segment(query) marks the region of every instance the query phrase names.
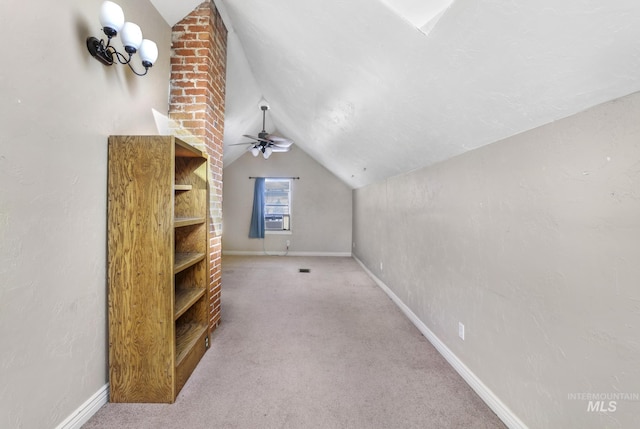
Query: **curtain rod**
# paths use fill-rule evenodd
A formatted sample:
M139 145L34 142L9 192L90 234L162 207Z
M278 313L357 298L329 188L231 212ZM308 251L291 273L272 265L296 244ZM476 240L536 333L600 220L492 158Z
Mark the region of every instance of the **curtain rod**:
M273 179L289 179L298 180L301 178L299 177L266 177L264 178ZM249 179L255 179L260 177L249 176Z

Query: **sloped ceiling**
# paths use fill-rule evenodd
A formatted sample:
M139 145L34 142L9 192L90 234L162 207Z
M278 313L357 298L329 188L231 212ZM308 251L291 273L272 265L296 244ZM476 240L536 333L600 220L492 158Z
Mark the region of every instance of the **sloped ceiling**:
M165 20L170 26L174 25L196 8L204 0L149 0L160 13Z
M636 0L546 0L515 2L511 0L421 0L329 0L306 2L295 0L215 0L229 29L224 162L226 166L245 153L244 147L228 145L245 141L241 134L256 134L262 127L258 102L263 96L270 105L266 130L295 140L295 144L353 188L358 187L437 162L639 90L640 81L640 3ZM184 17L195 5L179 0L155 0L151 1L172 25L165 12L181 4Z

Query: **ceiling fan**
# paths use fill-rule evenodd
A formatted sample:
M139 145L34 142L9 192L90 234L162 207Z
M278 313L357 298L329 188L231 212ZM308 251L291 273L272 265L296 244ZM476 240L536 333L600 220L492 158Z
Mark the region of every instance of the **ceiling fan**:
M234 144L232 145L251 145L247 148L256 158L261 151L264 158L268 159L272 152L288 152L293 144L292 140L282 137L267 133L265 129L265 120L266 112L269 108L267 104L260 105L263 116L263 125L262 130L257 136L245 135L243 136L254 140L254 142L250 142Z

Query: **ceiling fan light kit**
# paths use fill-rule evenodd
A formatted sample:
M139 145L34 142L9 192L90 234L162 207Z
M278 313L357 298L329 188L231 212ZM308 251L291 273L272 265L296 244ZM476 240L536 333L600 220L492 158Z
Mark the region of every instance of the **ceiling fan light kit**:
M273 152L288 152L293 144L293 141L287 138L273 135L266 132L265 127L266 111L269 110L269 106L263 98L258 105L262 111L263 117L263 123L262 130L257 136L245 135L243 136L255 140L251 142L234 144L237 145L251 145L246 149L251 152L254 157L257 157L262 152L264 159L268 159Z

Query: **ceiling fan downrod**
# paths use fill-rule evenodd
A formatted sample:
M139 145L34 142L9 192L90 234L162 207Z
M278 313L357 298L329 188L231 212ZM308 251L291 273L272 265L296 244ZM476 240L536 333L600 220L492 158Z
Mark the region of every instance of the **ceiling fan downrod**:
M266 139L268 135L268 133L266 131L266 121L265 123L266 115L266 110L268 110L268 106L267 105L263 105L259 107L261 108L263 115L263 125L262 130L259 134L259 137L262 139Z

